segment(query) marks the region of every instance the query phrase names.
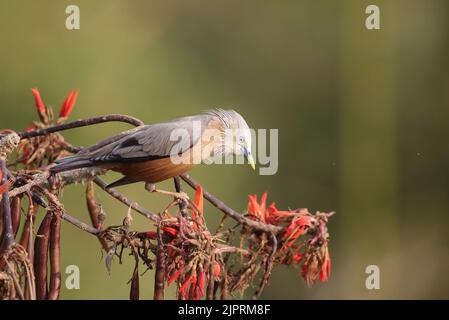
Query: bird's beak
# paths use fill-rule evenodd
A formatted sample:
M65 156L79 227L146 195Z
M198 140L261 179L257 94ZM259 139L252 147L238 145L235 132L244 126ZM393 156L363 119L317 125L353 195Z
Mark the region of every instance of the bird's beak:
M251 154L248 154L247 156L248 164L253 168L251 169L255 170L255 163L253 158Z

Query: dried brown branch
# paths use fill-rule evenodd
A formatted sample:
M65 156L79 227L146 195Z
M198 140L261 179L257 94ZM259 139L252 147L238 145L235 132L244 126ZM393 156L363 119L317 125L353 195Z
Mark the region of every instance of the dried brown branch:
M140 126L144 124L141 120L130 116L118 114L111 114L87 119L83 119L59 125L52 126L40 129L30 131L26 131L18 133L21 139L25 139L40 136L47 135L53 133L70 129L82 127L107 122L123 122L131 124L135 126Z
M125 196L119 192L112 188L107 188L107 183L100 178L96 177L92 180L106 192L116 199L125 204L132 209L137 212L141 214L145 217L156 222L160 221L160 217L145 208L141 206L136 202L129 199Z
M2 195L1 206L2 204L3 218L3 235L4 233L2 247L6 252L9 251L14 243L14 234L13 230L11 213L10 200L9 194L5 191ZM0 169L2 174L1 185L4 185L8 183L7 172L7 167L5 158L0 158Z
M157 230L157 241L156 264L156 268L154 286L154 300L164 300L164 294L165 272L165 250L160 228L160 223Z
M179 176L175 176L174 179L174 183L176 192L179 193L183 192L181 184L181 179ZM179 206L180 212L183 217L186 217L188 214L186 208L186 203L183 201L179 201Z
M99 175L105 174L106 170L96 167L91 167L89 168L83 168L60 173L59 172L56 176L57 183L56 187L79 183L84 181L88 181ZM44 188L50 188L49 177L50 179L50 171L43 171L43 172L33 175L26 184L12 189L8 193L11 198L24 193L29 192L33 188L37 186Z
M50 281L47 299L50 300L55 300L59 299L60 290L61 284L61 278L60 255L60 239L61 223L60 219L57 215L53 215L51 222L50 231Z

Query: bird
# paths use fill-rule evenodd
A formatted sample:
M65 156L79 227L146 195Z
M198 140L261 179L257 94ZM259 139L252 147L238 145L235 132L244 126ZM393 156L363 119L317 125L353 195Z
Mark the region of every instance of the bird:
M176 193L156 189L155 184L185 173L200 163L211 163L215 157L234 155L243 156L254 170L255 164L251 151L251 132L245 119L236 110L212 109L198 115L177 118L170 121L142 126L126 131L105 139L92 146L82 149L74 155L56 160L54 165L48 169L52 174L77 169L91 167L97 167L121 173L124 177L106 186L112 188L138 182L144 182L146 190L176 195Z

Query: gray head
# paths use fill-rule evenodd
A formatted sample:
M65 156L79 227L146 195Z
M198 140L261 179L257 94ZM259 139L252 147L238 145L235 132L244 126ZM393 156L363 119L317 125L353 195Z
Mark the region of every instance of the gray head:
M250 129L244 118L240 114L233 110L213 109L206 113L218 119L223 124L224 130L224 137L223 154L233 154L239 156L244 156L253 169L255 169L255 164L251 152L251 148L252 138Z

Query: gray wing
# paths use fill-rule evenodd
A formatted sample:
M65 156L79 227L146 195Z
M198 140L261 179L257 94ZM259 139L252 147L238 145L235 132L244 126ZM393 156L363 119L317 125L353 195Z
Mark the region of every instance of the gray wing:
M179 118L169 122L145 126L117 141L109 145L107 145L91 153L89 159L94 162L112 162L143 161L164 158L170 156L172 152L176 153L180 153L187 150L199 141L203 130L205 129L210 119L208 115L200 115L189 117ZM200 127L194 129L194 123Z

